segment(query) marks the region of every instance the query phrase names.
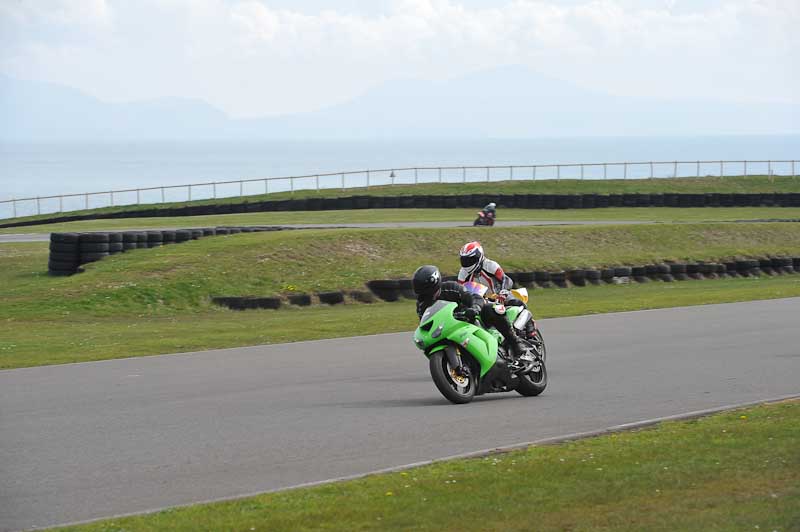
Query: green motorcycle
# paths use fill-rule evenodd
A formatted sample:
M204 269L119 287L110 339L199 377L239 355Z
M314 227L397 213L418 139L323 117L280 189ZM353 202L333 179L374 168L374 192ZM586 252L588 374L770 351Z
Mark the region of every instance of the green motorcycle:
M436 386L445 398L456 404L468 403L478 394L515 391L524 396L537 396L545 390L547 383L544 344L540 334L537 330L535 341L522 340L531 348L523 357L524 364L521 370L510 366L510 358L502 346L503 337L497 330L484 328L465 320L459 313L456 303L437 299L424 313L414 334L414 343L428 357L431 376ZM531 317L529 312L524 306L508 306L506 310L509 321L519 328L519 322ZM463 285L469 290L483 297L486 286L471 282Z

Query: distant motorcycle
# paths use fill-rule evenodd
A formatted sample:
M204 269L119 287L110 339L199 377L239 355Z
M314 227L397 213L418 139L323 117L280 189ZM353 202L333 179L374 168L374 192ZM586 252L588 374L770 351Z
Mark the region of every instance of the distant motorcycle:
M474 220L473 226L493 226L495 222L495 213L488 213L484 211L480 211L477 213L478 217Z

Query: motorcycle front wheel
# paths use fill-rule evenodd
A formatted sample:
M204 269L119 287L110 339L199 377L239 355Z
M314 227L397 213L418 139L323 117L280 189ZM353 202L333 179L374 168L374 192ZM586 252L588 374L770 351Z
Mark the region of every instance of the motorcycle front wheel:
M531 372L519 375L519 381L515 390L521 395L530 397L540 395L545 389L547 385L547 373L544 361L540 362L540 370L535 372Z
M472 371L468 371L468 375L462 377L455 373L455 368L451 368L444 350L431 354L429 361L430 374L437 388L444 397L453 403L458 404L462 404L469 403L474 398L476 389L476 378Z

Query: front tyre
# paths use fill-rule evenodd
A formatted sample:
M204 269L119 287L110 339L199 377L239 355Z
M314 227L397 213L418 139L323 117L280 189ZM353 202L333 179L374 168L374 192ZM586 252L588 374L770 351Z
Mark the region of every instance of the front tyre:
M454 404L462 404L469 403L474 398L476 389L476 378L472 371L469 371L467 375L463 377L456 374L455 368L451 368L444 350L440 350L430 356L429 363L430 372L435 385L443 396Z
M539 371L525 373L518 376L518 382L516 390L520 395L531 397L533 396L537 396L543 392L547 385L547 371L544 361L541 361Z

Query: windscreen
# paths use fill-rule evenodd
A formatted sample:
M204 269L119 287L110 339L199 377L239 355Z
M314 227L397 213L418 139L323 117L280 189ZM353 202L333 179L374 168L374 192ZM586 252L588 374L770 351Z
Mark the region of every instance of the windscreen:
M488 287L482 284L472 281L464 283L464 287L470 292L478 295L483 297L488 289Z

